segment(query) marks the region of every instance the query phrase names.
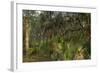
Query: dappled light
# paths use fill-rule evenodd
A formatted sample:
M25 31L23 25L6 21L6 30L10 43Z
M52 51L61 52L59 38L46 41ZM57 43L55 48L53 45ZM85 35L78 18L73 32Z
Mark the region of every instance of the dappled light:
M56 61L79 60L84 60L91 59L91 15L90 13L86 13L70 12L51 11L46 11L30 10L23 10L23 62L33 62L50 61Z

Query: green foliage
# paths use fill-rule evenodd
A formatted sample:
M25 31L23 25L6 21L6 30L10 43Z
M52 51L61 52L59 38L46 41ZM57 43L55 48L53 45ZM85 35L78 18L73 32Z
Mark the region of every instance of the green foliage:
M30 26L29 43L29 47L30 47L27 52L29 57L34 57L34 56L38 57L42 57L44 61L51 60L51 61L60 60L73 60L79 59L75 57L77 56L78 54L79 56L81 51L85 51L81 53L82 56L84 56L83 59L90 59L91 55L90 34L91 36L90 27L91 17L90 13L80 13L66 12L48 11L40 11L28 10L24 10L23 13L23 17L25 16L29 16L30 20ZM38 59L34 61L41 61ZM81 50L79 53L79 49ZM23 36L24 38L26 37L24 36ZM35 60L31 60L33 61ZM85 54L87 55L84 55Z

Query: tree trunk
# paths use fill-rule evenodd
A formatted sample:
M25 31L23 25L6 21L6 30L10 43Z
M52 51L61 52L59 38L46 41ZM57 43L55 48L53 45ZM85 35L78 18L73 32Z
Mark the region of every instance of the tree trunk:
M29 17L28 16L24 16L23 23L24 23L23 26L23 48L24 48L23 50L24 52L23 51L24 55L27 55L27 51L29 48Z

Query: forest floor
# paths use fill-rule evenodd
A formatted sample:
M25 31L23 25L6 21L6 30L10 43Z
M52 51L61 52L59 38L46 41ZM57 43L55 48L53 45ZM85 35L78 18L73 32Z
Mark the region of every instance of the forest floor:
M30 57L26 56L27 57L24 56L23 58L23 62L33 62L46 61L50 61L52 60L48 57L44 56L34 56Z

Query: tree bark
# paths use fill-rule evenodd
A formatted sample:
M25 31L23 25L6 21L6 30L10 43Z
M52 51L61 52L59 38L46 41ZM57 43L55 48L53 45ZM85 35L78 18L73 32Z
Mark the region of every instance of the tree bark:
M24 25L23 23L23 47L24 49L23 50L25 55L27 55L27 51L29 48L29 17L28 16L24 16L23 21Z

